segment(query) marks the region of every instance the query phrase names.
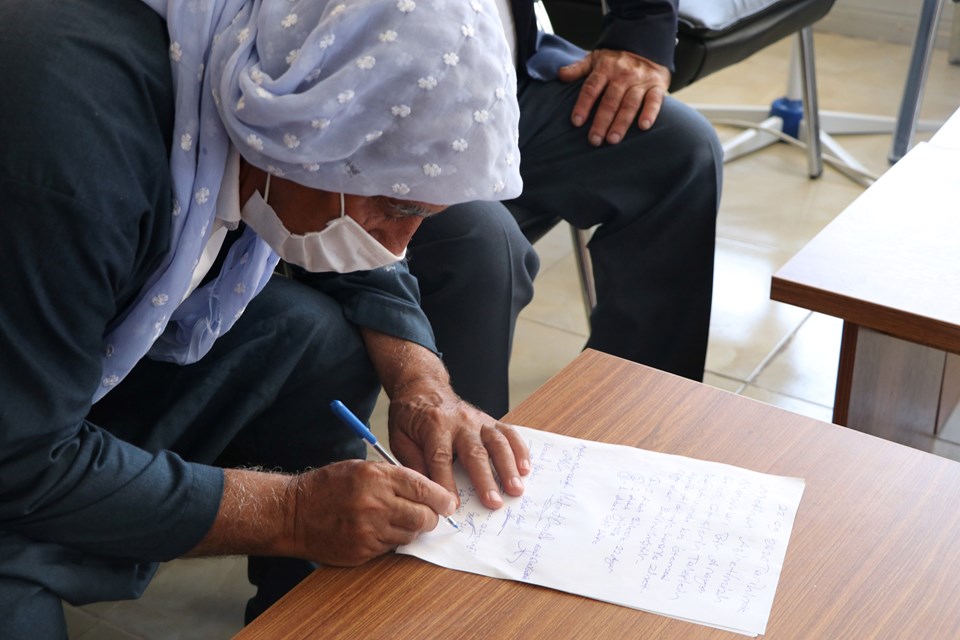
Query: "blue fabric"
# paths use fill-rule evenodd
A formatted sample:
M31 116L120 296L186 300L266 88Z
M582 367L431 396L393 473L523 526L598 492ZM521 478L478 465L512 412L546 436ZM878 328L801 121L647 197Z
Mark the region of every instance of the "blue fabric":
M174 192L170 253L135 299L104 336L101 384L94 394L94 402L119 383L147 351L152 358L184 364L198 361L231 326L267 281L279 258L250 228L232 247L217 277L184 300L193 273L213 228L217 200L231 139L247 159L263 169L313 187L364 195L390 195L437 204L515 196L520 192L515 73L504 62L508 51L494 6L488 0L417 7L413 0L356 2L349 4L279 0L144 0L167 20L176 97L175 139L170 161ZM376 107L374 99L398 101Z
M170 2L170 11L184 11L183 23L168 25L181 42L178 47L171 46L176 102L175 131L183 131L170 158L174 198L169 216L171 227L171 249L132 303L108 329L103 339L101 381L92 398L97 401L119 383L149 350L151 357L183 364L196 361L206 353L219 335L231 327L248 303L265 286L279 258L251 229L246 231L243 238L232 246L225 265L215 280L191 294L189 303L179 304L186 296L193 272L209 237L216 212L216 204L229 148L229 140L219 119L212 99L204 94L202 67L208 56L212 37L222 16L225 3L203 15L187 10L186 3ZM146 3L159 12L161 1ZM193 28L188 28L187 19L194 21Z
M556 35L538 32L536 38L537 47L536 52L526 61L526 74L534 80L547 81L556 79L559 68L577 61L586 56L587 52Z

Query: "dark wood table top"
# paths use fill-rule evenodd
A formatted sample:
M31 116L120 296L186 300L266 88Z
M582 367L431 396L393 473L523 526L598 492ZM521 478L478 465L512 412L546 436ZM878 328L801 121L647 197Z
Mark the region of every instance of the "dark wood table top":
M730 464L766 473L804 478L806 482L767 629L768 638L960 638L960 464L593 351L586 351L506 417L509 422L564 434ZM448 638L602 639L649 638L699 640L744 637L735 634L544 588L440 568L409 556L389 555L353 569L321 568L237 636L241 640L294 638L433 639Z
M896 337L949 352L960 353L960 165L960 139L956 148L927 143L915 147L806 245L772 277L771 299L831 315ZM944 141L955 140L951 129L943 129Z

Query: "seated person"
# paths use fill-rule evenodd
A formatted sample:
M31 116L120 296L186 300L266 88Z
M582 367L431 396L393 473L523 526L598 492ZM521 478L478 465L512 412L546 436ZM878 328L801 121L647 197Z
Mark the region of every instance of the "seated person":
M502 505L499 489L518 496L530 467L526 447L514 431L457 398L448 379L402 255L420 222L464 200L512 198L519 194L516 81L495 7L490 1L431 3L406 0L186 2L106 0L8 0L0 4L0 63L7 97L0 103L0 270L0 554L0 634L5 638L65 638L61 600L76 604L139 597L160 562L183 556L247 554L257 593L246 610L251 620L319 563L353 566L410 541L457 507L451 462L456 454L488 507ZM391 446L407 469L362 460L365 445L328 410L336 398L368 420L382 384L391 399ZM280 257L294 265L292 279L271 275Z
M713 127L693 109L666 95L670 81L677 26L677 0L610 0L596 48L588 54L552 34L536 33L532 0L497 0L518 67L523 193L500 204L488 202L459 205L424 223L410 246L410 269L419 280L424 307L458 394L492 415L501 416L509 407L507 370L517 314L530 300L538 263L533 249L501 241L516 230L510 216L532 243L563 219L579 229L596 228L589 245L598 301L590 317L588 347L700 381L703 377L711 306L716 219L721 189L722 152Z

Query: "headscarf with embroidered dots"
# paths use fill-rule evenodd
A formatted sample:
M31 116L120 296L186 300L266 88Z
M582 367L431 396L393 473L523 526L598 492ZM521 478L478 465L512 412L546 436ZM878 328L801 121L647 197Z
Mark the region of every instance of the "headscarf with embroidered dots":
M516 76L494 0L143 0L167 20L176 99L174 144L170 162L174 191L171 250L167 261L156 271L129 309L110 327L104 337L103 374L94 402L119 383L143 356L186 364L199 360L242 313L246 304L265 286L279 258L249 227L232 246L216 279L188 294L191 278L209 238L231 142L247 161L271 173L317 189L361 195L383 195L441 205L476 200L504 200L520 194Z

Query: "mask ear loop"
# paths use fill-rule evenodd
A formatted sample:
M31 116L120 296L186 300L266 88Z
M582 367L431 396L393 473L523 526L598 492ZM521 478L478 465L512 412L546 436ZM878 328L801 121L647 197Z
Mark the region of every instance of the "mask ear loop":
M340 192L340 201L341 207L340 218L341 218L345 217L345 194L342 192Z
M267 172L267 174L263 197L265 204L268 203L270 186L271 180L271 174Z

